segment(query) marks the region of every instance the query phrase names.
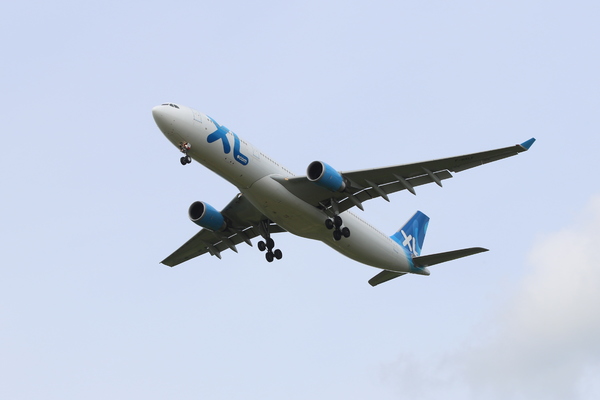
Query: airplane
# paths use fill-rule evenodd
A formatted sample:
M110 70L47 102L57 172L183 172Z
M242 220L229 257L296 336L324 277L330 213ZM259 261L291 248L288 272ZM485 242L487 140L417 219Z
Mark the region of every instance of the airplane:
M389 194L404 190L416 195L416 187L430 183L442 186L442 181L451 178L452 174L518 154L528 150L534 142L535 137L515 146L441 159L380 168L341 172L322 161L315 161L309 164L305 175L297 176L236 134L207 115L185 106L173 103L166 103L152 108L152 115L158 127L166 137L183 154L179 162L185 166L195 160L235 186L239 192L220 212L204 201L196 201L189 207L188 214L191 220L203 229L160 263L172 267L206 253L221 259L221 253L229 249L237 253L236 245L244 243L252 246L251 239L261 236L258 246L268 262L281 259L283 255L281 249L276 249L272 234L285 232L322 242L350 259L382 270L368 282L372 287L407 274L428 275L430 266L487 251L481 246L427 255L420 255L429 221L426 215L418 210L402 228L390 236L381 232L349 210L354 207L364 211L363 205L365 201L380 197L389 202Z

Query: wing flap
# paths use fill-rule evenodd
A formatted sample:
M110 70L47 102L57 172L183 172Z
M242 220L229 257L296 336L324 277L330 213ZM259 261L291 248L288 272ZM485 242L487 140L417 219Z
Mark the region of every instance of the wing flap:
M361 203L382 196L377 190L370 186L369 188L359 191L352 195ZM391 194L399 191L408 189L406 185L400 181L393 182L379 185L377 187L387 194ZM412 188L434 182L434 181L427 173L422 175L404 180L409 183ZM345 211L351 208L356 204L350 200L349 196L342 193L339 200L335 199L338 203L339 212ZM452 174L446 171L435 172L436 179L443 180L452 178Z

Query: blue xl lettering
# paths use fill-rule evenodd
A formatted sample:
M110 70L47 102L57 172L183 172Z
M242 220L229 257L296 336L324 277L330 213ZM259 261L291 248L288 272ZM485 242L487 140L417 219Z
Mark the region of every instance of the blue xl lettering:
M234 137L234 155L235 159L243 165L247 165L248 163L248 158L240 152L240 150L241 146L239 137L234 133L232 131L232 133Z
M225 154L229 154L231 150L231 147L227 139L227 130L223 128L223 127L216 124L214 124L218 126L217 131L216 131L210 134L207 138L208 143L212 143L218 140L222 140L223 148L223 150Z
M224 154L229 154L231 150L231 146L228 140L227 135L229 131L226 127L220 125L210 117L208 118L214 123L217 128L218 129L207 137L207 142L212 143L219 140L222 140ZM249 161L247 157L241 153L241 143L239 137L235 133L231 132L234 138L234 159L238 162L243 165L247 165Z

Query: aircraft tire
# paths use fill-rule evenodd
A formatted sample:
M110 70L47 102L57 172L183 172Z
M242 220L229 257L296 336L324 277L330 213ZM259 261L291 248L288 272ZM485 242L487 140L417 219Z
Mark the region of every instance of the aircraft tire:
M327 219L326 221L325 219L325 225L328 230L330 230L334 228L334 224L332 220L331 219Z
M278 260L281 260L282 258L282 254L281 250L277 249L273 252L275 258Z
M186 157L181 157L180 159L180 163L183 165L186 165L187 164L187 160Z
M186 159L186 163L188 164L192 162L192 160L190 156L187 156Z
M334 224L336 227L340 227L341 226L343 222L341 217L338 215L337 214L334 218Z
M342 235L346 238L350 237L350 232L349 228L345 227L341 230Z
M274 245L274 240L270 238L268 238L266 242L266 245L270 252L273 249Z
M265 251L267 247L264 241L259 241L258 243L258 247L259 251L263 252L264 251Z
M268 253L267 251L265 258L266 256L266 260L270 263L273 262L274 258L274 254L270 251Z
M339 230L335 230L333 233L334 240L338 241L341 240L342 236L342 234Z

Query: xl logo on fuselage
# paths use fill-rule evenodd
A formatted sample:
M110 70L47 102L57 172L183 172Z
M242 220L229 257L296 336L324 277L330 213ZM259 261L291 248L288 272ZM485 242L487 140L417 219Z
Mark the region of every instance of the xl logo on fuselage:
M227 134L230 132L234 139L233 150L234 159L238 162L243 165L247 165L249 161L247 157L241 153L241 142L238 136L225 127L218 124L212 118L208 117L215 125L217 128L217 130L209 135L208 134L207 141L208 143L212 143L219 140L222 140L223 150L225 154L229 154L231 151L231 145L228 138Z

